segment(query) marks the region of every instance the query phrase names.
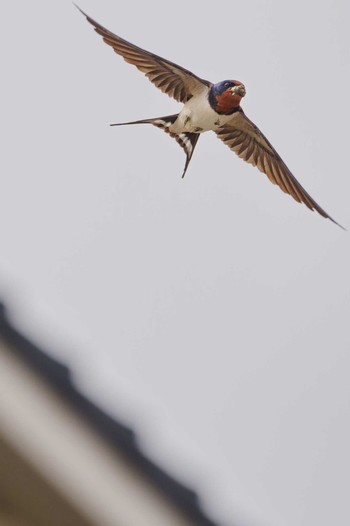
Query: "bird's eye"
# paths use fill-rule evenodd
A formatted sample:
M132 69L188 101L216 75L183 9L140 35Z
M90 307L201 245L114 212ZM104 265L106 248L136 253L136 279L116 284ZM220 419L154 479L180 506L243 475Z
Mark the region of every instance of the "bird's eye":
M225 82L224 87L229 87L231 83L229 82Z

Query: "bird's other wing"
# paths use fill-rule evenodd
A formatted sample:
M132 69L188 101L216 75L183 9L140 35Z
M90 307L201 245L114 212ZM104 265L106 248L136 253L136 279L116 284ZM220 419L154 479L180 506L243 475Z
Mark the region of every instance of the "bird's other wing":
M85 13L77 6L76 6L87 19L89 23L93 25L97 33L102 36L103 40L114 49L115 52L123 57L126 62L134 65L147 76L152 83L162 91L179 102L184 103L188 101L192 96L211 86L211 83L198 77L186 69L141 48L133 44L114 34L95 21Z
M342 228L339 224L322 209L304 189L294 176L271 144L254 123L248 119L242 110L235 113L232 119L218 130L216 132L219 138L233 151L241 158L254 166L257 166L260 171L266 174L269 179L273 184L277 184L284 192L290 195L297 201L305 204L310 210L316 210L319 214L335 223Z

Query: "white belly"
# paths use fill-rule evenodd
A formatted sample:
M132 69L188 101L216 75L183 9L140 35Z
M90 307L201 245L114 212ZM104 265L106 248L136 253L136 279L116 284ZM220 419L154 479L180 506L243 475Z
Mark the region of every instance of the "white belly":
M193 132L201 133L207 131L214 130L221 126L230 120L232 120L233 115L218 115L211 107L208 100L207 91L191 98L184 106L177 119L174 124L170 126L169 130L174 133Z

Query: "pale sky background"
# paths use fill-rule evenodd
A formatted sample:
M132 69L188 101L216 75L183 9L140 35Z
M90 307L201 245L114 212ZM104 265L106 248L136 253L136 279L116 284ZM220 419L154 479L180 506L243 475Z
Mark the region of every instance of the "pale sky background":
M180 106L152 86L145 77L106 46L69 1L19 1L1 5L1 92L0 293L20 327L70 365L81 388L116 416L141 432L144 448L158 462L200 492L210 513L225 525L274 526L325 526L350 523L349 493L350 311L350 235L276 189L259 171L241 161L210 132L201 137L185 180L180 180L185 158L177 143L153 127L110 128L108 123L175 113ZM244 82L248 91L242 105L248 116L262 129L308 192L338 221L350 230L349 122L350 8L349 1L249 1L194 2L79 0L82 8L110 30L215 82L232 77Z

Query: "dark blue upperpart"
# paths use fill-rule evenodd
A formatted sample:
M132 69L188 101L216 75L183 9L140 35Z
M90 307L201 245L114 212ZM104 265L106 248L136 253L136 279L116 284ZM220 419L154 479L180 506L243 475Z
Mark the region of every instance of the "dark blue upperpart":
M223 92L232 87L236 85L233 81L229 80L225 80L220 82L213 85L212 86L209 93L209 102L212 108L216 110L217 101L216 97L221 96Z

